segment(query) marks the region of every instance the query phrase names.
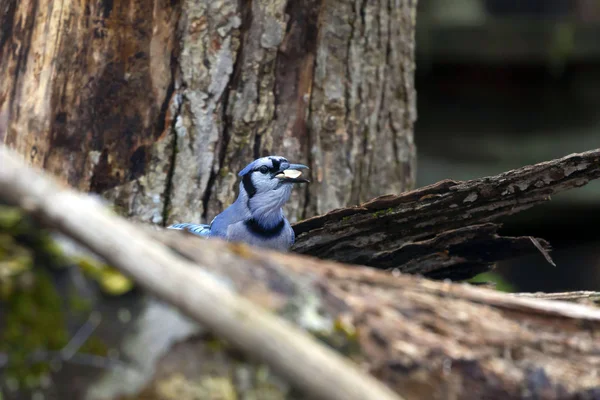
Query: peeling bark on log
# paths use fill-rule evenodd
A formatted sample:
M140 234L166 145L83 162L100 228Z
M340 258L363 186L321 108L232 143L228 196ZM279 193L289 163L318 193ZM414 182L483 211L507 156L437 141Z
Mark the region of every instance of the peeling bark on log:
M513 170L494 176L463 182L449 180L398 195L382 196L359 206L335 210L300 222L293 226L298 238L293 249L298 253L349 263L361 264L384 269L395 268L403 272L416 273L433 278L466 279L488 269L493 262L540 250L534 241L538 240L543 253L550 247L544 240L527 237L504 237L497 234L500 225L491 222L501 217L522 211L547 200L555 193L582 186L600 177L600 149L585 152Z
M320 311L320 323L332 329L326 339L341 351L349 351L351 356L408 399L500 399L523 398L564 399L572 398L593 399L600 395L599 359L595 356L600 350L600 310L588 309L592 314L571 313L563 303L538 302L464 285L438 283L408 276L391 277L387 274L366 268L345 266L309 259L300 259L287 255L257 253L233 247L240 256L217 265L212 270L229 277L240 293L302 324L302 314ZM182 242L179 234L168 238L161 233L162 240L193 260L207 262L205 248L200 249L194 237ZM303 304L301 308L290 314L292 304ZM350 336L340 340L341 332L351 332ZM336 325L345 328L340 332L332 328ZM318 332L321 328L314 324L313 329ZM356 337L357 343L352 344L351 337Z
M538 301L533 294L513 295L477 288L464 284L439 283L406 275L394 276L359 266L344 266L311 258L299 259L292 255L255 251L243 245L226 245L218 252L219 262L212 263L206 245L199 246L200 239L194 236L153 230L153 236L187 258L203 265L210 264L208 269L229 278L237 292L309 330L330 345L358 362L408 399L516 399L531 398L554 399L597 399L600 395L600 359L594 355L600 351L600 311L592 308L571 308L563 302ZM160 360L157 374L145 388L145 393L161 392L167 384L176 386L170 366L178 356L172 355ZM180 343L175 350L181 355L195 349L208 349L211 338L199 336ZM202 377L201 370L192 361L187 369L189 376L179 385L186 386ZM590 293L573 293L555 297L550 294L539 298L566 299L590 297ZM214 355L210 359L230 373L236 368Z
M398 193L414 186L415 156L412 129L416 117L413 79L416 2L411 0L356 3L348 0L202 1L187 0L54 2L46 0L7 0L0 7L0 141L17 150L30 164L43 167L78 189L100 193L121 207L129 217L155 223L209 220L235 199L237 172L253 158L276 153L311 166L313 184L294 194L287 211L292 221L391 192Z

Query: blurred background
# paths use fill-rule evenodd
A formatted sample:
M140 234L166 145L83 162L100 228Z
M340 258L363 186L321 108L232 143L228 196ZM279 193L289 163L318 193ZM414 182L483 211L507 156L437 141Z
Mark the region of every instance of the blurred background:
M499 173L510 169L600 147L600 1L592 0L419 0L416 40L416 78L418 118L415 133L418 152L417 185L422 186L447 178L464 180ZM555 250L551 253L558 267L551 266L539 255L500 263L498 273L514 290L529 291L600 290L600 235L597 228L600 218L600 182L593 182L583 188L555 196L551 202L505 220L503 234L538 236L549 240Z
M418 151L417 186L423 186L445 179L466 180L500 173L514 168L600 147L600 0L419 0L416 28L416 81L418 118L414 135ZM17 358L17 367L12 369L13 376L24 376L25 385L13 377L0 380L0 400L80 398L91 381L100 377L93 389L103 395L117 383L125 387L150 374L153 363L172 342L196 333L196 326L163 305L145 297L112 269L85 259L76 268L42 276L30 282L26 275L20 285L31 289L10 297L10 307L0 307L0 323L6 326L0 345L0 378L8 365L8 353ZM538 254L499 263L495 272L482 274L478 281L495 281L499 290L531 292L546 291L600 290L600 182L592 182L586 186L554 197L552 201L503 220L502 234L518 236L530 235L547 239L552 244L555 267ZM24 235L24 241L44 250L43 254L34 253L28 263L65 264L59 259L40 259L52 253L54 237ZM82 350L64 363L41 363L34 372L29 369L26 356L38 361L56 357L48 352L30 352L40 347L62 349L65 343L67 351ZM0 233L0 256L4 256L2 244L13 245L11 236ZM0 226L13 224L11 214L0 214ZM114 366L121 363L136 367L126 374ZM31 255L8 253L9 257L25 259ZM22 397L19 392L24 387L34 394ZM32 232L32 227L15 225L24 232Z

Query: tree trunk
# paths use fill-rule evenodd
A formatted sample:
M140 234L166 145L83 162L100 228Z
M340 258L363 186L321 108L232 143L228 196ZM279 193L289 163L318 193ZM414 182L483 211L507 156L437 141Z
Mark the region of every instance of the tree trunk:
M4 0L0 10L0 140L18 151L29 163L47 169L80 190L100 193L124 209L126 214L140 220L161 223L208 220L235 199L237 172L249 161L261 155L280 154L310 166L313 184L295 192L287 212L292 221L391 192L398 193L413 186L415 152L412 129L416 117L413 72L415 1L356 2L345 0L199 1L187 0L59 2L44 0Z

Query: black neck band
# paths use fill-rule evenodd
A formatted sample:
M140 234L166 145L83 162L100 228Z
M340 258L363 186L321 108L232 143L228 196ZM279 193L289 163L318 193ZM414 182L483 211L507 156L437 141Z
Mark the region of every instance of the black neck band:
M266 228L253 218L252 218L245 221L246 227L253 233L262 237L269 238L276 236L281 233L284 227L285 223L283 219L276 225L270 228Z

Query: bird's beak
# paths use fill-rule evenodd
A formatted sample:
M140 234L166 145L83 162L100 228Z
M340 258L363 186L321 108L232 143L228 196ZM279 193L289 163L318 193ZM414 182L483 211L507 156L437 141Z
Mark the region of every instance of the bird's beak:
M299 170L306 169L310 169L306 166L301 164L290 164L288 168L284 170L279 171L274 177L280 179L284 182L289 183L306 183L310 182L309 180L304 178L299 178L303 173Z

